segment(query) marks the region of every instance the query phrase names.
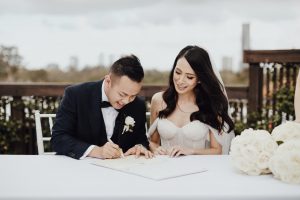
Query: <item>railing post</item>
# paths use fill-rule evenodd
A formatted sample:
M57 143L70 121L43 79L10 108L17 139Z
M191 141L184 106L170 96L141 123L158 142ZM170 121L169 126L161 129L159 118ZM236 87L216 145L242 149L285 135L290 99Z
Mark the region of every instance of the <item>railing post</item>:
M263 70L259 65L259 63L250 63L249 74L249 84L248 103L248 109L249 113L254 112L260 112L262 107L262 101L263 81Z

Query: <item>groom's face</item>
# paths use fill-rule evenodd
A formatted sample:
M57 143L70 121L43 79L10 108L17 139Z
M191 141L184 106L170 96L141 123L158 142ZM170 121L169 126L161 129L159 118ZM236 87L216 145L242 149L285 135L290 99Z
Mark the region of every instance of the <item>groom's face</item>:
M106 92L108 99L112 106L116 109L120 109L127 104L131 102L135 99L137 95L140 91L141 90L142 84L131 80L130 78L126 76L122 76L120 77L110 74L105 77L106 85Z

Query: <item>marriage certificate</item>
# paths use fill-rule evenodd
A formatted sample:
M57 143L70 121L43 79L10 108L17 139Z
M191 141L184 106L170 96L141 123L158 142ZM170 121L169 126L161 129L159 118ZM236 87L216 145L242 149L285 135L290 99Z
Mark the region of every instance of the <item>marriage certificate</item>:
M172 158L168 156L156 156L151 159L147 159L142 156L137 158L132 155L124 158L112 159L104 159L106 160L98 159L91 159L90 163L98 166L120 171L127 173L136 175L155 180L161 180L183 176L198 173L207 171L208 170L200 166L190 165L188 163L189 156L187 156Z

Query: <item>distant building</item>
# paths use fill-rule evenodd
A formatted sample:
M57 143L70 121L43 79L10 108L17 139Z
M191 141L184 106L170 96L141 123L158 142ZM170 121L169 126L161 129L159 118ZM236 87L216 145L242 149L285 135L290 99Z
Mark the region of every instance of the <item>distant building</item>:
M227 56L223 56L222 61L222 69L225 71L232 71L233 65L233 61L232 57Z
M250 25L248 22L247 24L243 24L242 27L242 50L250 50Z
M249 50L251 49L250 44L250 24L248 23L246 23L242 25L242 46L241 51L242 49L241 55L242 53L241 57L242 61L241 59L240 69L243 69L248 67L248 64L247 63L243 63L243 51L245 50Z
M112 64L115 60L115 54L110 54L109 57L109 61L108 66L111 66Z
M104 66L105 65L104 62L104 53L100 53L99 58L99 64L98 62L99 66Z
M71 56L70 59L69 70L72 71L76 71L78 69L79 65L79 58L76 56Z

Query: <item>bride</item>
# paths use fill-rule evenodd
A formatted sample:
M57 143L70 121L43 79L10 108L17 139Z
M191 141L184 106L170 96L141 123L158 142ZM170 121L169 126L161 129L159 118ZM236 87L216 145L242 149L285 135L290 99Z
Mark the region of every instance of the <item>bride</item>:
M152 97L150 122L151 126L148 133L150 138L150 145L151 151L157 154L173 156L199 154L228 154L231 140L234 136L233 130L234 126L233 122L228 113L229 105L225 90L219 74L213 68L208 53L203 49L197 46L187 46L180 51L175 60L169 79L169 85L166 91L157 93Z

